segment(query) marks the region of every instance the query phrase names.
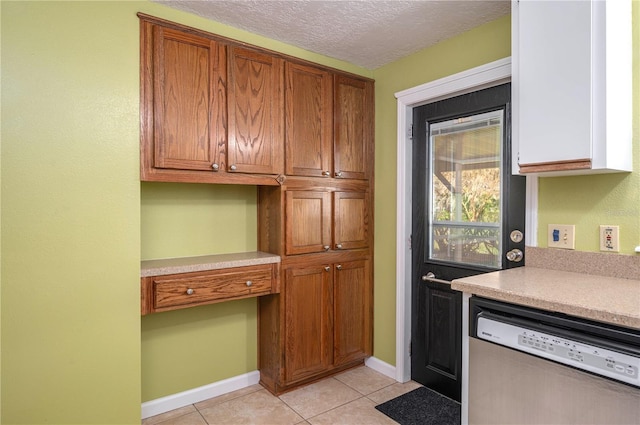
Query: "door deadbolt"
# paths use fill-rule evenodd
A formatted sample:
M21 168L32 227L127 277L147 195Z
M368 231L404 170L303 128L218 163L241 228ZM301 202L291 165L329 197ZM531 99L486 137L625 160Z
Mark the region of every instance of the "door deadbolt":
M510 238L512 242L517 243L521 242L523 239L523 234L521 231L517 230L513 230L510 234Z

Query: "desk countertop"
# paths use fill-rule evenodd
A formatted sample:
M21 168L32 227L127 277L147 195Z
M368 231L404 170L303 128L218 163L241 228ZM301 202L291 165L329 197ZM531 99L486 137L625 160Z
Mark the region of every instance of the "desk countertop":
M220 269L264 264L279 263L281 258L276 255L258 251L229 254L223 254L192 257L187 257L141 261L141 277L155 276Z

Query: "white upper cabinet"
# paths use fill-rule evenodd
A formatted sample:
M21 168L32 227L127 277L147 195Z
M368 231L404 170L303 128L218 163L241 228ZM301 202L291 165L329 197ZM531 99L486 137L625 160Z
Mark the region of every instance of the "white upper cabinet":
M632 117L631 0L561 1L544 1L522 0L512 2L512 106L513 174L561 175L618 172L632 171Z

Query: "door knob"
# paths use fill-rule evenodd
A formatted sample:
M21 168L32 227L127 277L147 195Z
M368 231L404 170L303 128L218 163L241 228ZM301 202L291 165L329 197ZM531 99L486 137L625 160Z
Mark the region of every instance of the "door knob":
M452 283L449 281L445 280L436 278L434 273L433 272L429 272L421 277L422 281L429 282L445 284L449 285Z
M506 253L506 257L508 261L515 262L520 262L523 258L523 252L519 249L514 249Z

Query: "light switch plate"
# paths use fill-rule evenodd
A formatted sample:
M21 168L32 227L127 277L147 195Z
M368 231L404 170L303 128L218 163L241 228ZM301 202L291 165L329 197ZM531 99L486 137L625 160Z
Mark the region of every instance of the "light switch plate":
M569 249L571 250L575 249L575 225L548 224L548 247L553 248Z

